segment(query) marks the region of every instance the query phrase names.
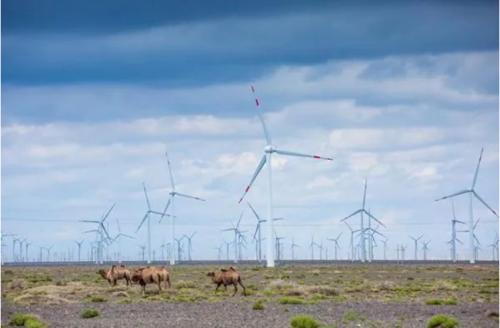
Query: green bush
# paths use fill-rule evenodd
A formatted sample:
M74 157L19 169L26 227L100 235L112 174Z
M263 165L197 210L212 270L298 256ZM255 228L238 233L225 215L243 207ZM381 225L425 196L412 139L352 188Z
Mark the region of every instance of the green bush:
M278 299L278 302L281 304L305 304L305 302L303 299L295 297L282 297Z
M263 300L259 300L255 302L252 308L254 310L264 310Z
M23 326L27 328L44 328L47 326L46 325L33 315L21 313L14 313L10 320L9 325L16 326Z
M458 327L458 323L457 319L452 316L448 316L441 314L437 314L439 315L435 315L428 320L427 324L427 328L453 328Z
M313 318L311 316L305 315L297 315L293 317L292 317L290 321L291 327L296 328L317 328L320 326L318 322Z
M80 315L83 318L91 318L99 316L99 312L95 309L91 308L87 308L83 310Z
M362 320L361 316L356 311L352 310L349 310L344 313L343 318L344 323L346 323L348 322Z

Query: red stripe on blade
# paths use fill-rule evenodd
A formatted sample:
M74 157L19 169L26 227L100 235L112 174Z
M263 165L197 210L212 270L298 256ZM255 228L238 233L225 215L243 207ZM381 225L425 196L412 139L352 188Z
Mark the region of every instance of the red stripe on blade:
M249 191L250 187L251 186L247 186L245 190L245 194L246 193Z
M258 98L255 98L256 106L260 106L260 104Z
M251 87L252 92L255 92L254 86L252 84Z

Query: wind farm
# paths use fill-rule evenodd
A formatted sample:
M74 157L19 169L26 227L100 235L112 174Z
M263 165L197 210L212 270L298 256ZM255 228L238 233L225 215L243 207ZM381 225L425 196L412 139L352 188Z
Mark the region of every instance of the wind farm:
M500 205L498 13L497 1L368 2L288 1L221 2L123 1L7 1L2 2L2 41L1 323L4 327L275 327L279 328L362 327L498 327Z

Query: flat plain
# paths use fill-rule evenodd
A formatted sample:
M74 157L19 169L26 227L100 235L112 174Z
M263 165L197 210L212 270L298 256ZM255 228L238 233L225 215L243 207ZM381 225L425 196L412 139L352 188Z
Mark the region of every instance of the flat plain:
M171 273L172 287L158 292L157 285L148 285L144 296L139 285L126 286L123 280L116 286L111 286L97 274L98 266L22 267L2 267L2 326L7 326L16 313L31 314L49 327L290 327L290 319L297 314L308 314L324 327L425 327L430 317L439 313L455 317L461 327L498 327L498 264L465 265L437 264L356 264L310 265L288 265L270 269L251 265L237 266L248 294L243 297L241 287L236 296L232 297L233 289L230 285L226 291L221 287L218 293L206 273L221 268L207 265L167 267ZM82 312L89 308L97 310L98 315L92 318L82 318Z

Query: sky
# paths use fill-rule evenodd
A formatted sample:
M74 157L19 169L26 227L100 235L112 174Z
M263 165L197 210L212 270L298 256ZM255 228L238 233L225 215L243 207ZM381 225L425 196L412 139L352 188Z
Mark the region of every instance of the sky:
M237 203L261 156L265 142L250 88L254 84L274 144L284 149L335 157L333 162L278 156L273 160L273 188L275 215L286 219L276 223L276 233L284 238L285 257L289 257L292 238L299 246L296 257L309 258L311 237L327 246L330 259L334 253L330 239L341 233L339 257L347 258L350 232L341 220L361 206L364 178L368 181L367 208L387 226L379 231L388 237L387 257L395 258L397 245L407 245L406 258L414 257L411 235L430 240L428 258L448 258L451 229L451 202L433 199L470 187L481 148L485 147L476 190L496 211L499 207L498 80L498 2L494 1L273 1L144 1L2 0L2 233L13 233L32 242L29 258L38 257L40 247L54 246L52 253L76 253L75 240L85 240L81 257L86 258L94 235L82 233L94 227L78 220L99 218L113 203L117 204L107 220L112 235L119 231L136 237L108 248L110 255L121 250L124 259L138 259L146 230L135 231L146 209L142 183L146 184L153 209L161 211L167 202L170 185L164 152L168 150L178 191L206 198L206 203L185 199L176 202L177 234L197 233L193 239L193 259L216 259L216 248L233 236L220 230L230 227L244 210L241 224L248 240L244 258L256 258L252 241L256 220L245 203ZM476 233L481 242L480 259L491 259L491 244L496 238L498 219L474 201L474 217L480 219ZM261 172L247 198L264 218L267 210L267 172ZM152 242L157 260L161 257L160 245L170 241L170 221L152 219ZM458 219L468 219L467 197L459 197L454 201ZM459 259L467 257L467 236L460 232ZM12 257L12 239L5 237L2 256L8 260ZM374 255L381 259L383 248L379 241ZM351 218L351 225L359 226L359 218Z

